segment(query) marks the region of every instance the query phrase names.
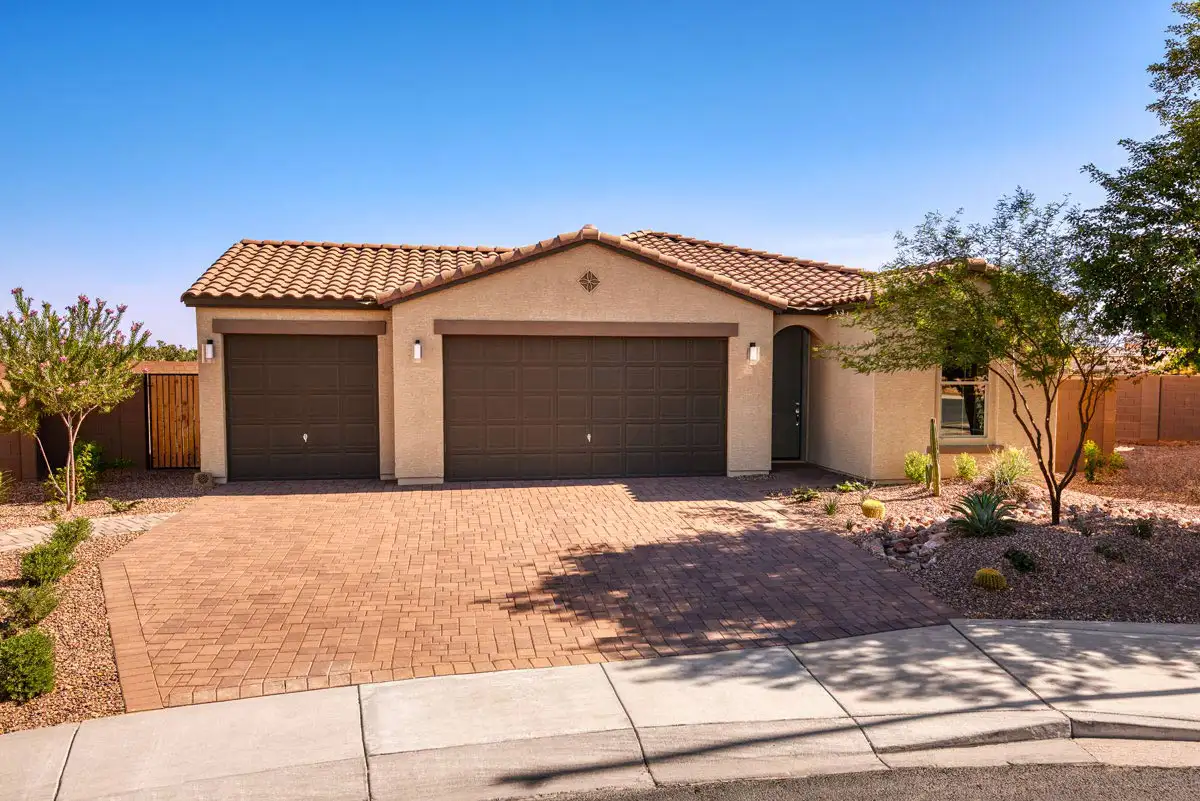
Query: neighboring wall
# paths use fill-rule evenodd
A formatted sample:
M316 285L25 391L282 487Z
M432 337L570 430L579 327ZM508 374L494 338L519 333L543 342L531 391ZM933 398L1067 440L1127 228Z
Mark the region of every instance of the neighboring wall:
M728 453L727 468L730 475L770 471L770 425L773 312L767 308L592 242L394 305L391 324L394 334L396 474L403 482L439 482L444 474L442 337L433 334L433 322L438 319L635 322L723 322L739 324L739 335L729 339L727 431ZM589 295L577 281L588 269L599 277L599 287ZM753 341L762 348L759 364L748 363L748 346ZM419 339L425 346L421 362L412 359L412 342Z
M1069 379L1063 383L1059 393L1058 408L1055 471L1062 472L1067 470L1079 444L1081 424L1078 404L1082 390L1082 381ZM1085 438L1094 441L1106 453L1111 453L1118 440L1118 392L1114 389L1108 391L1098 404Z
M1123 442L1200 441L1200 376L1143 376L1119 379L1116 391L1116 439Z

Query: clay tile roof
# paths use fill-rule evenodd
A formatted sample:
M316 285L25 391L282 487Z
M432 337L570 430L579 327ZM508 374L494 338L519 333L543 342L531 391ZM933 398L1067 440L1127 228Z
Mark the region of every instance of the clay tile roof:
M590 240L626 252L673 271L683 273L778 310L792 309L823 309L866 298L866 276L854 269L662 232L641 230L624 236L605 233L591 225L519 248L450 246L356 244L306 241L242 240L223 254L183 295L184 302L231 300L273 302L330 302L391 305L465 278L507 267Z
M813 261L665 232L643 230L625 235L628 239L659 252L752 286L768 293L786 298L788 307L796 309L819 309L864 300L867 296L867 275L856 269L817 261Z

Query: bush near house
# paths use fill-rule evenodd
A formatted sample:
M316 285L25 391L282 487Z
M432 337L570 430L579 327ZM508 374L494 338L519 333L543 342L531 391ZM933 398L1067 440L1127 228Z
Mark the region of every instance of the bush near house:
M966 453L960 453L955 456L954 460L954 464L956 475L959 479L966 481L974 481L979 473L978 463L973 455Z
M926 483L927 471L932 463L932 457L928 454L915 451L906 452L904 466L904 473L907 478L914 483Z
M37 586L53 583L65 576L74 565L71 549L53 541L49 541L33 547L21 559L21 577L24 582Z
M31 585L22 586L0 593L0 600L8 607L9 615L6 625L7 629L14 632L38 624L58 607L58 598L53 584Z

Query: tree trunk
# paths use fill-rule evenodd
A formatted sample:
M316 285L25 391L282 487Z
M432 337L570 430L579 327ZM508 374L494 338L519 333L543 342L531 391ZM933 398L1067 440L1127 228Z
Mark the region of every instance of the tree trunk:
M1050 493L1050 499L1051 525L1059 525L1061 518L1062 490L1057 487L1052 487Z

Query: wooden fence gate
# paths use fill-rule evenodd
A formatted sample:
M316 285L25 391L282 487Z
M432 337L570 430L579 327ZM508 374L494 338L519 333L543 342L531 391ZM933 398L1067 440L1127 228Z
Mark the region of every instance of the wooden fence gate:
M145 379L145 392L147 408L148 450L150 468L199 468L199 409L198 376L194 374L146 374Z

